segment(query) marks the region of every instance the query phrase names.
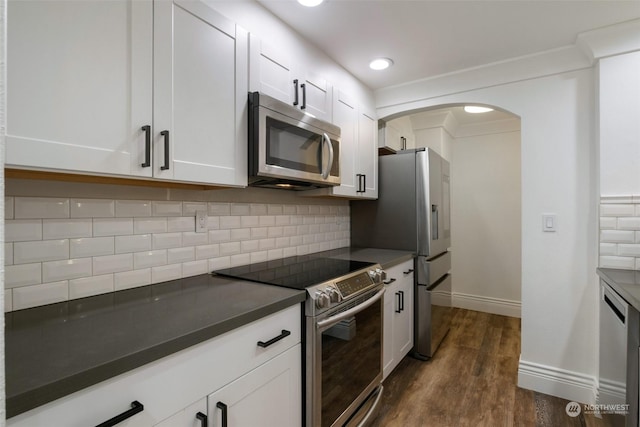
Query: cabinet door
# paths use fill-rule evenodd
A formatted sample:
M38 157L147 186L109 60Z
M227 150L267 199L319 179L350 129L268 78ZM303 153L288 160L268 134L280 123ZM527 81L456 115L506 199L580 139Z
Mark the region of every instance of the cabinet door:
M207 415L207 402L206 398L202 398L193 404L178 412L172 416L157 424L156 427L208 427L205 423ZM198 418L198 415L205 416L202 418Z
M314 75L311 73L302 71L300 74L304 76L302 80L303 87L300 88L301 93L300 106L307 112L319 119L332 122L332 87L327 80L319 76Z
M175 0L154 2L154 176L167 179L228 185L246 185L247 177L246 155L247 151L246 118L247 88L247 33L202 2L195 0Z
M151 175L151 168L143 168L145 135L141 127L152 124L152 4L150 0L117 0L71 1L46 0L42 1L9 1L7 5L7 56L7 118L6 163L8 167L28 167L96 173Z
M358 118L358 150L357 159L358 163L357 170L365 176L364 185L364 193L360 193L361 197L375 199L378 197L378 163L377 132L378 134L376 114L361 107Z
M402 278L398 287L400 307L399 313L395 312L394 324L393 328L395 359L399 362L409 351L413 346L413 273L404 273L409 270L406 266L402 273Z
M250 34L250 91L258 91L288 104L293 105L295 98L294 72L295 72L291 58L285 53L262 40L254 34ZM298 89L300 84L303 82L298 82Z
M236 427L270 426L291 427L298 427L302 424L301 361L301 345L299 344L253 370L226 386L208 396L209 420L209 426L216 426L229 425Z
M334 98L333 117L333 123L341 128L340 156L340 174L341 182L340 186L332 187L333 195L348 196L355 197L357 188L356 168L358 153L358 129L357 125L358 114L355 102L341 91L337 91Z

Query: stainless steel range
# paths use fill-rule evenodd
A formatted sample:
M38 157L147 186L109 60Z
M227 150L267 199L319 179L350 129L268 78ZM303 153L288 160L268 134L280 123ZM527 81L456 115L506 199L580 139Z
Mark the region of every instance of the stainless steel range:
M384 272L379 265L356 261L308 256L297 256L277 260L220 270L213 273L274 285L307 290L307 299L305 305L305 422L307 427L364 426L375 418L382 391L382 352Z

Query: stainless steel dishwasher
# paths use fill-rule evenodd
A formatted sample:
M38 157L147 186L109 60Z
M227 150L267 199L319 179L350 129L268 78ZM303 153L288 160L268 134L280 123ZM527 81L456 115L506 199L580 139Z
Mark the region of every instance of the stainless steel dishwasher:
M626 404L626 384L627 350L628 303L609 286L604 280L600 280L600 322L599 369L599 383L598 404Z

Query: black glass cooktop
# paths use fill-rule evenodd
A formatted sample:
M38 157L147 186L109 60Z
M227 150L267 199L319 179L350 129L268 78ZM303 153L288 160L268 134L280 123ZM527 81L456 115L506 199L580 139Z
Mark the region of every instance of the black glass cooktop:
M293 256L286 258L214 271L215 274L257 282L297 289L303 289L329 280L338 278L349 273L374 265L373 263L358 261L328 258L319 258L307 256Z

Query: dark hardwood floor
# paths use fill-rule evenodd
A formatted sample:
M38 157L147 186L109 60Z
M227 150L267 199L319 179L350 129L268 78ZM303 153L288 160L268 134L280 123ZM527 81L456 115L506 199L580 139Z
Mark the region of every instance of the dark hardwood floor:
M578 426L599 427L620 425L624 417L608 415L599 418L595 415L582 413L576 417L568 417L565 409L568 401L517 387L517 373L520 350L520 319L461 309L454 309L452 328L433 358L426 363L406 356L385 381L380 413L374 423L375 427L446 427L471 426L475 427L524 426L546 426L551 427Z

